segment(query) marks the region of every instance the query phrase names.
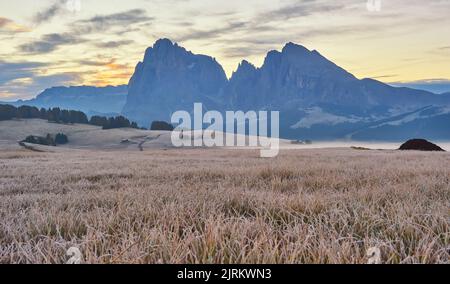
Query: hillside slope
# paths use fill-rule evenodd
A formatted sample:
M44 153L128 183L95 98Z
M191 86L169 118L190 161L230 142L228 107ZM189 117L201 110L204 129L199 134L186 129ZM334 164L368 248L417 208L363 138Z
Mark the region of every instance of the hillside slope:
M25 120L20 120L0 121L0 144L5 146L8 145L16 145L18 141L22 140L29 135L44 136L48 133L51 134L63 133L67 135L69 140L69 144L62 146L57 146L61 148L88 149L98 149L102 150L113 149L121 149L138 150L140 142L144 148L163 148L172 147L169 132L151 131L127 128L104 130L100 127L90 125L78 124L62 124L50 123L44 120L36 119L27 119Z

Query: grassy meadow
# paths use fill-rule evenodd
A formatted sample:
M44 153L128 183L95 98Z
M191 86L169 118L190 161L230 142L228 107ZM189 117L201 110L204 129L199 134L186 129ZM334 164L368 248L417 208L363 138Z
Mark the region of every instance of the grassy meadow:
M85 263L368 263L367 250L372 247L380 248L382 263L449 263L450 227L450 155L445 153L430 153L386 151L360 151L353 149L331 149L285 150L276 159L261 159L258 151L217 149L149 150L144 152L132 151L102 151L86 150L40 153L16 149L0 151L0 263L66 263L66 250L74 246L80 249Z

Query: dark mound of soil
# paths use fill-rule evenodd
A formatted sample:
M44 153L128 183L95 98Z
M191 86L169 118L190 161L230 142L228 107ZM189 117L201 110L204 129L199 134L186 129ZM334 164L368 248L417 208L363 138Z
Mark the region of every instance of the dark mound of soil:
M426 140L422 139L414 139L408 141L401 146L399 150L409 150L428 151L446 151L444 150L438 146Z

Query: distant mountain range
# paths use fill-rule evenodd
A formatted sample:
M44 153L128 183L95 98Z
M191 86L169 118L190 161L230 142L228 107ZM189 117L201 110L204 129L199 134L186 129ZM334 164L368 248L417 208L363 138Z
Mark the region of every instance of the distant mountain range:
M159 120L169 121L172 113L179 110L192 111L194 102L203 102L205 110L280 110L281 127L280 132L283 138L325 140L347 139L360 140L398 141L418 137L437 140L450 140L450 93L439 95L424 91L407 88L396 88L372 79L359 79L327 59L318 52L293 43L286 44L282 51L269 51L261 68L257 68L247 61L242 61L229 80L220 64L212 57L194 54L167 39L160 39L145 52L144 60L138 63L126 91L126 86L85 89L89 87L69 88L54 88L47 90L36 98L23 104L40 104L73 108L76 104L80 110L107 113L122 111L124 115L144 126L149 126L152 121Z

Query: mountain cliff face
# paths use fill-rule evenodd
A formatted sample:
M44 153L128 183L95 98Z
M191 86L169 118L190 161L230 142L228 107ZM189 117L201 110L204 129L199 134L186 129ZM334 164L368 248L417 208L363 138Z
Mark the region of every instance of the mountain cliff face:
M123 111L126 116L144 125L149 125L153 121L160 120L169 121L172 113L179 110L192 111L194 102L202 102L205 108L217 109L222 107L223 90L228 82L223 68L212 57L201 55L195 55L167 39L163 39L156 42L153 47L147 49L143 62L139 62L129 83L127 101Z
M405 88L396 88L371 79L359 79L327 59L316 51L311 51L300 45L289 43L280 51L269 51L263 65L259 68L244 60L228 81L222 68L213 58L202 55L195 55L167 39L158 41L146 51L144 61L139 63L133 76L130 81L127 102L122 113L145 126L156 120L169 120L172 113L179 110L192 111L194 102L202 102L207 110L269 110L280 111L280 133L283 138L324 140L335 139L393 140L402 140L423 134L435 138L450 139L450 96L433 94L428 92Z
M11 104L17 106L25 105L34 106L40 108L46 108L57 107L65 109L78 110L85 112L87 114L95 114L99 113L104 114L116 114L121 112L126 100L127 94L127 88L126 84L121 86L113 87L114 86L102 87L81 86L77 87L53 87L45 90L35 98L30 100L20 100Z
M357 107L361 110L367 110L377 107L385 106L389 107L402 106L408 101L408 106L413 108L423 106L431 102L443 104L449 102L439 96L427 92L404 88L395 88L374 80L368 79L359 80L321 55L316 51L310 51L304 47L289 42L281 52L275 51L269 52L262 67L258 69L253 67L248 67L249 63L244 61L233 75L230 81L230 91L234 106L249 109L267 107L284 109L289 108L307 107L319 104L328 104L352 107Z
M396 88L372 79L360 80L324 57L316 51L311 51L300 45L289 43L280 51L269 51L261 68L256 68L246 61L242 62L231 78L227 90L229 104L232 109L249 110L280 110L281 132L282 137L294 139L313 139L320 140L343 139L384 140L403 140L421 134L444 139L450 139L450 126L446 126L442 123L450 112L450 97L407 88ZM442 106L438 108L428 108L425 115L416 115L423 112L423 108L429 106ZM409 119L397 119L403 115ZM419 125L426 125L430 128L425 129Z
M233 101L237 104L236 107L242 107L251 109L255 107L259 108L263 107L280 108L291 107L295 104L321 101L329 99L327 96L332 93L334 94L333 101L338 102L346 99L350 94L343 92L341 89L353 83L358 80L350 74L324 58L316 52L311 52L304 47L289 43L283 48L282 52L274 51L269 52L262 67L258 69L249 70L245 76L252 79L250 85L242 89L239 82L245 81L241 76L242 72L236 72L231 79Z

